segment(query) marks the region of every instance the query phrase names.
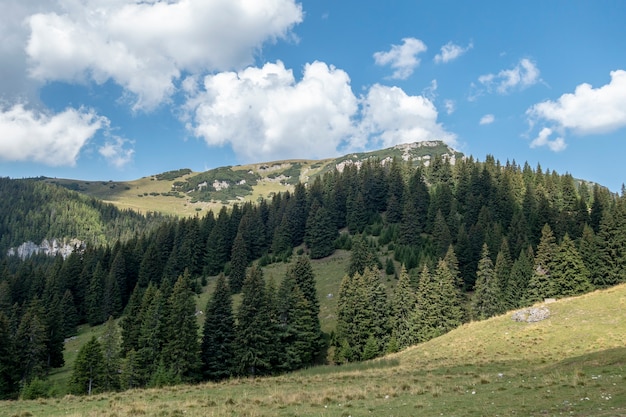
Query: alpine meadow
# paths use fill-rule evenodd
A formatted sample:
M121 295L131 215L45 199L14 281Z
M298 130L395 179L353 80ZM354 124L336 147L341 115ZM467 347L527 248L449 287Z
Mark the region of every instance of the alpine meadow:
M433 140L324 160L288 160L220 168L203 172L182 169L126 182L42 178L0 179L0 408L6 416L112 416L412 415L626 415L626 191L616 194L603 186L540 166L463 155L441 142Z

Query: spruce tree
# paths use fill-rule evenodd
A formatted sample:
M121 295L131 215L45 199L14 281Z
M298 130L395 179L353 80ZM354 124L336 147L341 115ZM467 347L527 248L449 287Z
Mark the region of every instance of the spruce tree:
M503 295L502 306L505 311L515 306L509 304L509 300L506 296L508 289L512 266L512 261L510 255L507 238L504 238L497 256L494 271L498 282L501 288L500 289Z
M242 300L237 315L236 336L235 340L237 363L237 370L240 375L254 376L268 374L271 370L271 355L270 348L272 344L272 324L270 320L265 292L265 285L262 270L254 265L248 272L242 288Z
M491 317L504 312L504 307L502 303L503 298L500 284L490 257L489 250L486 244L484 244L481 258L478 265L476 286L471 305L472 316L476 319L481 320Z
M562 297L573 296L585 293L592 290L592 286L589 280L589 273L583 262L577 249L567 233L566 233L556 253L553 263L551 277L553 295Z
M289 269L287 273L292 275L303 296L307 303L307 309L313 328L315 335L315 344L313 348L312 354L314 358L322 350L323 338L319 316L320 312L320 305L317 294L317 289L316 278L309 258L303 256L298 258L292 268Z
M86 297L87 307L87 317L88 323L92 326L100 324L106 320L103 302L105 274L102 264L98 262L94 271L91 277Z
M14 339L10 328L10 324L9 320L2 310L0 313L0 400L14 399L18 389L18 379L17 353Z
M217 279L215 290L206 306L201 347L201 355L204 377L210 380L220 380L230 377L234 372L234 354L235 324L232 306L231 292L224 275L220 274Z
M311 259L319 259L330 255L335 251L334 243L338 235L335 224L328 211L325 207L321 206L317 202L311 207L306 224L306 229L305 242L310 253Z
M102 388L104 372L103 358L101 346L95 336L93 336L86 344L82 346L78 353L74 366L70 382L71 391L77 394L85 394L90 395Z
M360 274L364 274L365 270L369 268L376 268L378 261L373 249L370 246L366 239L363 235L356 235L352 240L352 247L349 266L348 267L348 275Z
M43 318L43 310L38 299L34 299L31 304L21 319L15 338L15 344L18 348L17 355L18 363L20 370L21 383L27 383L36 378L41 378L45 377L47 370L47 333Z
M398 349L402 349L411 345L416 341L410 321L411 315L415 309L417 300L415 292L412 288L409 275L404 265L401 270L399 278L394 290L391 306L391 321L392 334Z
M234 241L231 253L231 269L229 279L229 285L233 293L239 293L240 291L246 276L246 271L249 261L247 253L247 247L242 234L238 233Z
M176 382L192 382L198 380L201 366L200 355L200 349L198 337L198 327L195 314L196 310L194 296L190 283L189 273L186 269L184 274L179 277L167 302L168 307L165 322L163 353L163 361Z
M104 326L104 332L101 338L102 364L102 371L101 386L104 391L113 391L120 389L120 379L119 375L120 367L120 333L117 324L111 315Z
M533 274L533 260L532 247L529 246L526 250L521 251L519 256L513 264L504 297L506 304L513 309L526 305L527 296L526 295L530 279Z
M542 229L541 233L541 237L534 260L533 274L529 282L526 297L526 302L530 304L538 301L542 301L543 299L554 295L551 280L551 271L555 255L558 249L555 238L549 225L546 223Z

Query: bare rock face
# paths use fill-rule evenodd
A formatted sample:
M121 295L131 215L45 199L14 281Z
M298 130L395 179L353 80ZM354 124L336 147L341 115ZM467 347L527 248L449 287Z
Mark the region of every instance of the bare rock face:
M538 322L546 319L550 317L550 311L547 307L543 306L541 307L531 307L516 311L512 315L512 320L518 322L525 322L529 323Z
M64 259L75 251L80 251L84 250L86 245L85 242L75 239L66 240L52 239L51 240L45 239L38 245L30 241L24 243L16 248L10 248L7 252L7 256L17 256L22 259L26 259L31 256L37 254L44 254L48 256L52 256L61 255Z

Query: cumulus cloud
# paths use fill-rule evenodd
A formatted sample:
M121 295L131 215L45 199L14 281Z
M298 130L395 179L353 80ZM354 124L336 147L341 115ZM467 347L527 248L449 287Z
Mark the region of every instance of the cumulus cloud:
M552 129L545 127L539 132L537 137L531 142L530 147L533 148L539 147L546 146L552 151L557 152L564 150L567 146L563 137L557 137L554 139L550 139L553 133Z
M404 38L402 45L393 45L389 51L385 52L381 51L373 54L376 64L382 66L388 65L395 70L391 78L396 79L407 79L420 64L420 60L417 56L427 50L426 46L421 40L413 38Z
M351 118L358 109L357 99L352 92L348 75L343 71L319 62L305 65L302 80L296 81L292 72L280 62L266 64L261 68L251 67L239 72L225 72L205 77L202 92L189 100L187 107L191 114L188 126L196 136L201 137L210 145L230 144L235 152L246 161L274 158L288 158L306 155L313 157L334 155L338 145L352 134L353 128Z
M428 99L422 96L409 96L401 89L397 87L389 87L376 84L371 87L364 99L361 130L374 142L386 147L404 143L427 140L442 140L451 145L456 145L456 135L446 131L441 124L437 122L438 113L433 103Z
M106 159L108 163L119 169L121 169L132 161L135 152L132 146L132 142L121 137L113 136L106 140L104 144L99 148L98 152Z
M203 139L211 146L231 145L236 154L244 161L253 161L299 157L321 158L337 155L340 149L344 151L362 150L371 145L391 146L400 143L438 139L454 144L456 136L446 131L437 120L437 112L432 102L427 97L407 95L401 88L373 85L363 97L356 97L352 91L348 74L321 61L305 65L301 80L296 80L292 72L280 62L265 64L262 68L253 67L237 72L227 72L206 76L200 86L188 86L188 91L196 93L189 95L186 107L187 127L194 135Z
M570 131L575 134L582 135L608 133L626 126L626 70L617 70L610 73L611 81L607 84L595 89L590 85L586 83L577 86L574 93L564 94L555 101L547 101L536 104L527 110L526 114L532 122L540 122L549 124L562 131Z
M8 108L0 108L0 158L9 161L32 161L54 166L74 166L81 150L95 134L100 129L108 126L108 120L92 111L83 109L69 109L54 115L50 115L27 109L21 103Z
M30 62L30 76L40 81L95 82L99 84L111 79L133 95L135 109L151 109L167 99L175 90L175 84L183 73L224 70L243 66L252 62L256 51L266 42L289 37L291 28L303 20L302 7L293 0L277 0L258 2L243 0L191 0L138 2L129 0L60 0L64 12L50 12L33 14L28 20L30 35L26 49Z
M473 48L473 43L471 43L465 48L455 44L449 41L447 44L441 47L441 52L434 57L434 62L438 64L441 63L447 63L456 59L465 53L469 50Z
M500 94L507 94L514 90L521 90L540 82L540 72L535 63L525 58L520 60L516 66L510 69L503 70L496 74L491 73L479 76L478 80L483 87L489 92L496 92Z
M495 120L495 116L492 114L486 114L480 119L479 124L482 125L487 125L493 123Z

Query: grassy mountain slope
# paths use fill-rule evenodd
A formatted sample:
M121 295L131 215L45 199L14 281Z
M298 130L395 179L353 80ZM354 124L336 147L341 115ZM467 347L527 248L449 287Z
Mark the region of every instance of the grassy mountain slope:
M341 157L322 160L286 160L229 167L221 167L200 173L185 169L167 172L131 181L120 182L106 181L83 181L72 179L58 179L46 178L45 181L66 187L114 204L120 208L131 209L141 212L159 212L183 216L187 216L240 201L257 201L262 198L269 198L276 193L292 189L298 181L307 182L336 168L341 169L347 164L358 164L370 158L377 158L381 160L390 160L395 157L413 161L414 165L426 164L438 155L453 159L460 158L461 154L440 141L398 145L394 147L371 152L350 154Z
M150 415L173 416L290 416L297 415L334 416L386 415L393 416L495 416L532 415L617 416L626 415L626 316L622 313L626 305L626 284L613 288L549 304L551 318L537 323L521 323L512 321L510 313L481 322L470 323L441 337L380 360L339 367L319 367L273 378L237 379L218 384L205 384L97 395L90 397L66 397L62 400L44 400L1 403L0 408L6 416L44 415L51 416L127 416Z

